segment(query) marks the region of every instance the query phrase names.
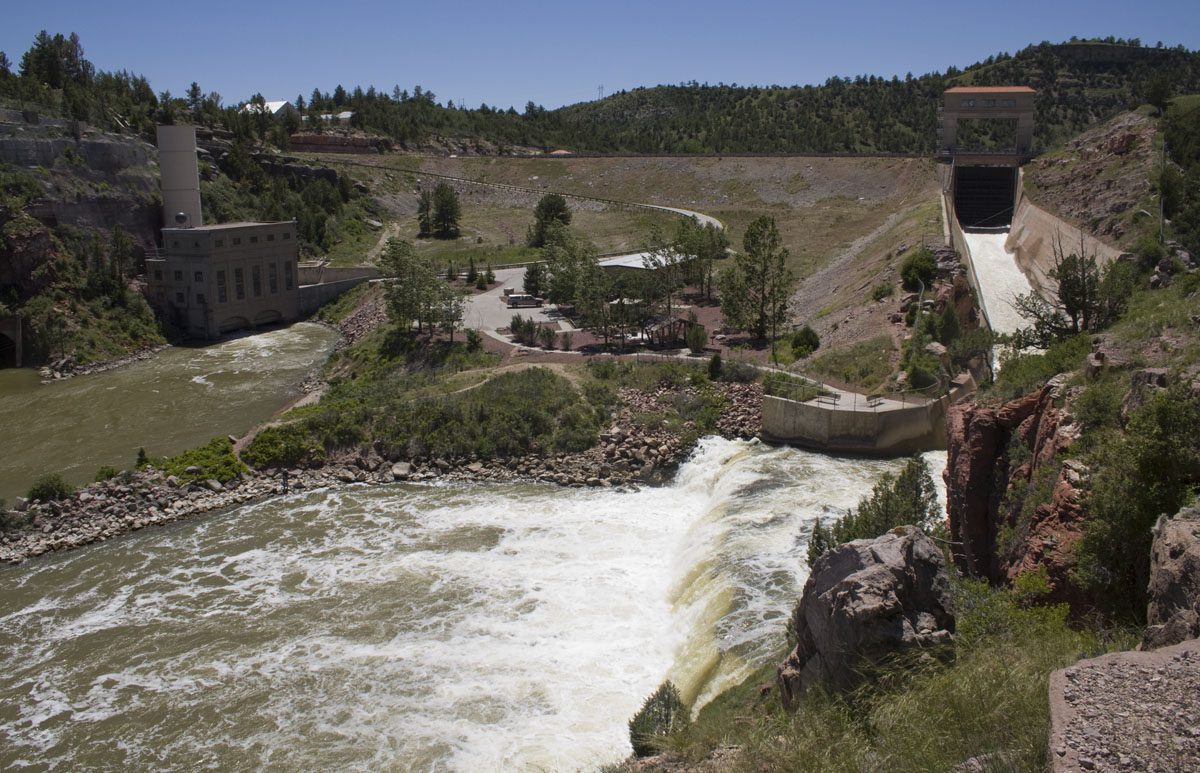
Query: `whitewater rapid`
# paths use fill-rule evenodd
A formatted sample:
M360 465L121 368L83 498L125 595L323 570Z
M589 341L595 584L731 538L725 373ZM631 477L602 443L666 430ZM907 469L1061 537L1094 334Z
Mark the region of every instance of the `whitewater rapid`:
M591 770L628 754L626 721L664 678L672 678L698 706L780 652L786 619L805 580L804 551L813 519L850 508L895 461L835 458L793 449L707 438L670 486L625 492L526 485L400 485L305 493L202 520L191 520L0 572L6 592L0 602L0 767L63 767L489 770ZM932 454L935 478L945 455Z

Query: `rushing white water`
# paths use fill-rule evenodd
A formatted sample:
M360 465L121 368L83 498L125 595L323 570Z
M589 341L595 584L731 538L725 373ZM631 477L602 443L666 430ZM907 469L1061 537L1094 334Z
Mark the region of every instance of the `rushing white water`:
M1004 249L1008 231L993 232L965 231L964 236L981 289L980 303L984 308L992 330L997 333L1012 333L1028 324L1016 310L1013 301L1019 295L1032 293L1031 283L1016 263L1014 255Z
M208 519L189 521L0 572L6 592L0 602L0 767L137 768L512 770L591 770L628 753L626 720L666 676L703 701L779 652L785 620L804 581L804 543L814 517L853 505L894 462L841 458L709 438L671 486L626 492L519 485L388 486L303 494Z

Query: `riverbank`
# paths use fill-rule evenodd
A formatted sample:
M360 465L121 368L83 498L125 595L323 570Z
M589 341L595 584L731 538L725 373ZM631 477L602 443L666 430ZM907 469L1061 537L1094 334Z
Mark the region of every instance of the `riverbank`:
M135 363L147 360L172 346L169 342L145 348L118 358L101 362L83 365L75 362L72 358L68 357L52 361L38 370L42 383L51 383L65 380L78 376L105 372Z
M292 492L359 484L381 485L397 482L531 482L573 487L631 487L666 483L694 449L696 440L664 429L641 427L636 418L655 407L659 399L677 390L662 388L650 391L622 388L619 393L621 406L595 446L581 453L485 460L471 457L442 457L407 460L387 460L373 453L338 455L321 467L247 472L230 481L200 480L185 483L154 468L125 473L107 481L88 485L62 501L16 503L16 509L0 515L16 527L0 532L0 562L17 563L52 552L69 550L197 515L218 512ZM762 390L759 384L718 383L714 385L727 402L715 429L722 437L747 439L757 435L761 422Z

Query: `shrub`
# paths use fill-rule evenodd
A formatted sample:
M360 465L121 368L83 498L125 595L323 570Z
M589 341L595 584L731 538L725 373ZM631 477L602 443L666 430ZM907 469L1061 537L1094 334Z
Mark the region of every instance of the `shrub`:
M890 282L885 282L875 285L871 292L871 296L874 301L880 301L886 298L891 297L894 293L894 285Z
M923 247L909 253L904 259L901 266L900 273L903 287L908 290L915 291L923 284L926 289L930 288L936 275L936 262L931 251Z
M29 500L48 501L55 501L69 497L75 490L73 486L65 480L60 473L47 473L37 478L29 489L27 496Z
M1083 459L1093 470L1086 499L1088 516L1077 549L1076 578L1100 600L1108 613L1117 618L1139 622L1145 617L1152 526L1160 515L1174 513L1194 498L1194 488L1200 480L1200 441L1195 428L1200 425L1200 402L1183 387L1153 393L1146 403L1132 413L1123 433L1102 427L1086 443L1091 449Z
M723 369L722 365L722 361L720 353L714 353L708 364L708 374L710 379L715 381L721 377Z
M545 327L537 328L537 337L542 347L546 349L555 349L556 334L551 328Z
M860 501L857 507L827 526L817 520L807 547L807 559L809 567L829 549L856 539L877 537L898 526L913 525L929 533L938 529L941 515L932 478L928 466L920 456L912 456L898 475L884 474L874 486L871 494Z
M652 695L648 697L641 708L628 723L631 743L634 753L638 757L650 756L660 750L661 743L669 735L687 726L689 713L676 688L671 682L667 680Z
M699 325L694 325L687 330L685 341L687 346L692 352L697 354L702 352L708 341L707 332L703 326Z
M793 354L798 358L806 358L820 347L820 341L818 335L809 325L805 325L804 327L792 333L790 344Z
M759 374L758 369L753 365L749 363L736 360L726 362L723 366L720 377L722 381L738 383L750 383L755 381Z
M223 482L231 480L246 470L246 466L233 454L233 443L226 437L216 437L207 444L187 451L181 454L154 462L154 466L161 468L169 475L174 475L182 482L211 478ZM199 467L199 473L188 473L188 468Z
M118 473L115 467L106 465L99 468L94 478L95 482L101 482L109 480L115 477Z
M472 353L477 352L482 348L482 338L480 333L474 329L468 329L465 334L467 351Z
M560 335L561 347L564 351L569 351L572 349L573 337L570 332L564 332Z
M990 391L1003 399L1011 399L1028 393L1039 388L1049 379L1055 375L1073 370L1081 365L1092 347L1089 334L1081 334L1074 337L1055 342L1043 353L1016 353L1006 352L1002 354L1000 370Z

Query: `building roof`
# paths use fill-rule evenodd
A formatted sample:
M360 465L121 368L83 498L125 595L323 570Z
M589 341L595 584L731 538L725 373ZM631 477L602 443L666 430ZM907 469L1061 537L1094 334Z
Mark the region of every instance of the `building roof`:
M946 90L947 93L1036 93L1036 90L1027 86L984 86L972 87L956 86Z
M646 269L645 260L653 256L657 256L657 253L647 251L636 253L616 256L599 261L598 265L603 268L615 268ZM682 259L682 256L673 256L675 260Z
M234 230L246 228L288 224L289 225L296 223L294 221L272 221L254 222L247 221L243 222L212 224L208 224L183 228L163 228L162 232L178 232L182 233L191 232L229 230Z
M266 101L261 110L272 115L276 115L285 109L292 108L291 102L284 100L277 101ZM249 113L259 113L261 108L253 103L246 103L241 109L242 112Z

